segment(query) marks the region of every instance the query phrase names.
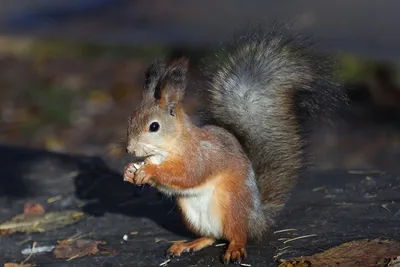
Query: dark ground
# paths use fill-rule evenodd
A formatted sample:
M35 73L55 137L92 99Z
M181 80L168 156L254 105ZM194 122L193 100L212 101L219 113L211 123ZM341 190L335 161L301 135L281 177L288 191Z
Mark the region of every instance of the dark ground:
M77 233L85 234L92 233L91 239L107 241L106 248L116 250L116 254L103 255L99 254L69 261L55 259L52 253L35 256L31 261L40 266L157 266L165 260L164 251L170 245L165 241L156 242L156 239L179 240L191 238L181 222L172 201L161 197L149 188L140 188L123 182L120 174L110 170L101 159L65 155L16 147L0 146L0 167L2 171L0 183L0 220L7 219L21 212L26 201L34 200L44 204L47 211L82 208L89 216L75 224L55 231L38 234L29 234L31 241L19 246L18 242L26 239L28 235L18 234L0 238L0 262L21 261L27 256L21 255L21 250L30 246L34 240L39 246L56 244L57 240L67 239ZM267 240L259 244L250 244L248 250L250 258L246 263L256 266L277 266L273 259L276 249L285 246L279 238L313 234L317 236L291 242L288 250L284 258L313 254L348 241L365 238L383 238L400 240L400 176L374 171L355 172L337 171L313 172L310 177L299 184L285 210L279 217L275 230L293 228L298 231L278 234L271 233ZM192 255L185 255L170 262L167 266L220 266L219 257L224 247L212 247ZM127 242L121 241L124 234L135 231L139 232ZM50 204L45 204L47 199L62 194L62 200Z
M58 259L51 253L34 256L30 261L39 266L157 266L165 260L164 252L170 245L169 241L194 238L185 230L173 201L160 196L154 190L134 186L123 182L121 172L128 159L121 153L105 152L119 136L125 136L125 120L134 103L138 103L143 70L146 62L125 60L120 61L69 59L57 64L57 60L39 58L32 61L24 58L4 57L0 62L4 71L0 77L3 88L13 88L8 91L0 91L2 112L0 142L21 146L0 146L0 222L22 212L24 204L30 200L44 204L46 211L74 209L82 209L88 216L76 224L57 230L40 234L17 234L0 238L0 262L20 262L27 257L20 252L36 241L41 246L55 245L57 241L67 239L76 234L91 234L91 239L107 241L106 248L116 250L116 254L103 255L99 254L69 261ZM277 224L265 241L259 244L250 243L248 249L250 266L278 266L273 258L278 248L288 246L278 239L314 234L318 235L289 243L290 247L282 257L287 258L313 254L348 241L365 238L386 238L400 241L400 176L400 153L399 102L394 101L391 109L384 111L368 101L358 99L349 114L343 114L343 123L338 123L332 130L318 127L312 138L311 149L316 167L308 179L303 180L294 191L292 198L283 212L277 219ZM219 266L223 247L211 247L195 254L172 260L167 266ZM29 146L64 151L59 154L28 148ZM200 104L190 97L186 108L193 110ZM298 231L276 234L273 231L293 227ZM47 205L47 199L61 195L63 199ZM126 233L138 231L125 243L122 238ZM103 159L94 157L72 156L72 155L103 155ZM70 104L64 107L66 96L71 97ZM355 173L354 169L374 170ZM68 82L67 89L57 87ZM28 236L30 241L22 243ZM61 115L65 122L55 115ZM388 99L396 99L389 94Z

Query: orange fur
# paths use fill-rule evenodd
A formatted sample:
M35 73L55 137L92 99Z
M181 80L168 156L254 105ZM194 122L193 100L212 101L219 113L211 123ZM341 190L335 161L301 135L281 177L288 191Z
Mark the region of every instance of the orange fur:
M188 243L172 246L170 253L178 255L192 246L200 249L215 239L227 239L229 245L224 256L224 262L239 262L247 256L246 245L248 237L262 238L274 221L274 216L282 208L306 162L302 124L304 115L325 118L318 113L330 112L347 97L330 81L319 57L312 56L309 49L299 49L297 39L283 34L274 27L272 31L259 32L257 27L256 31L251 30L224 50L222 56L217 57L209 74L210 82L204 91L208 96L208 108L216 125L199 128L192 124L181 105L188 83L188 60L183 58L171 62L164 60L158 61L151 65L146 73L144 98L140 106L132 115L128 122L128 137L127 152L149 159L140 169L126 168L124 179L139 184L149 183L167 194L176 196L185 222L193 231L204 238Z
M186 216L186 207L185 202L188 196L184 194L180 195L181 190L200 190L208 186L214 186L214 192L212 198L213 207L209 207L213 219L221 223L222 236L207 236L189 243L175 244L169 249L169 254L178 255L187 250L197 250L209 245L216 239L221 237L227 240L230 244L224 256L224 261L239 261L245 258L247 254L245 249L248 235L249 208L252 204L252 195L246 184L251 166L246 158L236 150L223 152L215 148L220 147L221 139L236 145L234 137L215 136L215 129L203 128L198 128L189 122L182 108L178 105L176 111L177 121L176 136L168 137L171 153L162 163L158 164L147 163L137 171L135 182L140 184L149 183L157 187L175 191L185 225L193 232L203 236L203 233L192 224ZM200 141L209 145L213 149L208 149L207 145L203 150L199 145ZM200 164L198 155L202 155L202 161L208 164Z
M174 189L189 189L199 185L199 183L187 175L186 171L182 167L182 160L176 160L174 161L167 161L159 165L147 164L142 167L142 171L146 173L146 176L152 177L154 182L158 185L164 185L170 187Z
M172 245L168 250L168 253L178 256L179 256L184 252L185 252L194 251L192 252L198 251L208 246L212 245L215 241L214 239L205 237L202 237L190 242L177 242Z
M138 184L151 184L165 193L175 195L182 214L184 222L188 228L202 237L192 242L175 244L169 249L168 254L179 255L185 251L192 250L196 251L210 245L217 239L225 239L230 243L223 260L239 262L247 256L245 248L249 232L250 212L261 212L260 207L253 205L253 199L259 197L252 166L237 139L230 133L222 128L214 126L207 126L200 128L193 125L182 107L182 99L184 91L184 83L176 84L184 74L186 61L177 61L164 69L163 75L157 74L160 81L150 83L147 94L140 108L132 116L127 133L131 138L127 149L149 157L143 166L136 171L128 167L125 171L124 180ZM147 130L152 121L160 122L160 131L143 133L143 128ZM161 83L160 99L151 99ZM142 144L150 146L149 152L141 148ZM155 161L153 150L159 156ZM164 78L169 75L174 78L169 80Z
M222 216L224 229L223 230L226 238L230 241L236 240L239 241L243 241L243 236L245 240L247 236L247 223L248 209L251 205L251 198L250 193L245 188L243 177L246 177L242 175L238 175L230 174L221 184L218 188L216 193L219 197L219 201L221 208L223 212ZM224 192L233 192L230 194L224 194ZM243 190L237 190L237 188L243 188Z

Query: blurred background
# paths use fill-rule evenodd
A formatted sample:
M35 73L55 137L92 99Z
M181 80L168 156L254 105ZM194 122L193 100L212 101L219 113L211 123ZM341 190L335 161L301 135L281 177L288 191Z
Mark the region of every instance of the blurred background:
M321 51L335 57L339 67L336 79L344 84L352 102L352 111L344 115L334 128L316 127L312 139L315 168L322 169L344 168L349 169L367 168L400 173L399 161L400 157L400 70L398 62L400 58L400 23L399 18L400 2L396 0L370 1L361 0L311 1L223 0L216 1L174 0L0 0L0 143L77 154L101 156L117 168L121 168L126 156L121 148L126 132L126 120L135 105L140 101L144 72L150 62L161 55L182 54L191 57L194 66L191 72L193 79L197 77L196 60L231 33L237 25L263 19L272 20L291 19L294 23L296 30L312 34L320 44ZM189 94L186 105L192 115L201 104L195 96Z

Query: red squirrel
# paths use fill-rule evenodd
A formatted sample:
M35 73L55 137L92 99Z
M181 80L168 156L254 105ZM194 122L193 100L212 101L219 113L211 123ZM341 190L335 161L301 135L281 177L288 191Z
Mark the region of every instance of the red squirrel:
M271 28L259 27L252 28L223 47L210 62L206 73L209 79L208 86L204 89L208 97L207 106L216 125L195 126L183 109L182 103L187 83L188 60L184 58L167 61L160 60L149 66L146 76L142 102L128 120L127 135L127 152L146 159L142 162L129 164L125 167L124 180L138 185L149 184L166 194L175 196L186 226L201 237L193 241L176 243L167 250L167 255L179 256L184 252L201 250L222 238L230 243L223 256L223 263L233 262L238 263L247 258L246 244L249 238L261 239L274 223L274 217L283 207L305 164L304 139L301 122L330 110L346 98L338 86L329 80L329 66L314 54L309 44L304 46L300 35L289 35L285 30L271 26Z

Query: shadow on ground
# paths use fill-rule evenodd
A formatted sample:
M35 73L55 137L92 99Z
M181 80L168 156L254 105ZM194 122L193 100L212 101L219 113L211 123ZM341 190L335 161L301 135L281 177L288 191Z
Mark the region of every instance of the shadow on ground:
M75 224L53 231L29 234L17 234L0 238L0 262L21 261L27 256L21 255L21 250L32 245L33 240L39 245L54 245L59 240L67 239L75 234L91 234L91 238L107 241L107 248L115 250L117 254L98 254L72 260L69 264L85 267L104 266L157 266L165 260L165 251L170 245L171 240L190 239L190 235L182 223L177 210L172 199L162 198L154 189L137 187L123 182L121 175L107 167L104 161L98 158L74 156L0 145L0 220L4 220L22 212L24 202L33 200L43 204L47 210L83 209L89 216ZM369 238L400 239L400 201L398 193L400 189L400 177L389 173L366 170L352 172L339 170L335 171L315 172L299 183L285 209L277 219L275 230L292 228L297 230L276 234L270 233L266 240L259 243L249 242L249 259L246 263L256 266L277 266L272 257L278 249L289 245L282 242L282 238L290 239L305 235L312 235L311 237L297 240L290 243L283 258L294 257L313 254L351 240ZM191 255L185 255L170 262L168 266L220 266L220 256L225 247L211 247ZM56 258L50 253L35 256L30 260L39 266L65 266L65 260ZM127 242L122 241L122 235L134 231L138 232ZM47 204L48 199L55 196L62 196L61 200Z
M82 210L93 216L104 216L105 213L116 213L132 217L145 217L155 222L161 227L178 235L189 237L194 237L190 232L186 230L182 223L178 209L173 198L167 198L156 191L156 189L145 186L138 187L124 182L121 175L110 170L102 160L99 159L84 163L80 162L80 173L75 180L76 194L79 199L87 201Z
M179 213L173 199L162 196L155 189L147 187L140 187L124 182L121 174L115 172L108 168L102 159L90 157L77 157L37 150L4 146L0 146L0 167L2 171L0 178L0 195L12 200L19 199L31 199L37 197L44 196L73 194L77 201L84 200L83 211L93 216L103 216L107 213L116 213L132 217L148 218L167 230L176 234L188 237L193 237L182 225Z

